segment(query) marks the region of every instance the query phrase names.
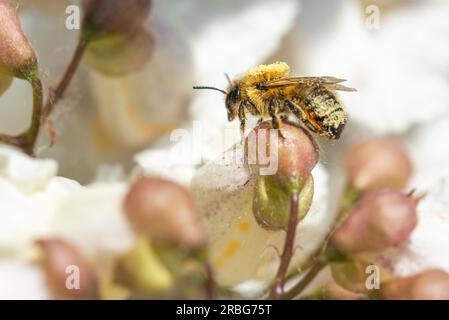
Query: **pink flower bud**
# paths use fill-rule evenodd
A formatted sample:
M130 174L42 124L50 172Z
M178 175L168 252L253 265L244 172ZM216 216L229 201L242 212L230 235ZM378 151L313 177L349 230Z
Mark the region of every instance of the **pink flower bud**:
M246 150L245 155L247 163L251 166L253 171L259 172L261 168L266 168L272 165L272 161L277 161L277 170L271 175L275 175L282 183L293 183L296 188L306 182L319 159L318 149L312 137L303 129L288 123L283 123L281 131L283 138L277 130L275 137L270 136L271 122L265 122L255 127L246 140ZM264 155L263 159L259 156L260 152ZM266 163L266 159L270 159L270 163ZM277 139L272 141L272 138ZM250 138L254 135L253 139Z
M397 245L408 238L415 227L417 223L417 215L414 200L398 191L393 189L382 189L369 192L364 195L355 206L350 215L336 231L332 237L331 241L333 246L342 251L349 254L355 254L363 252L376 251L382 250L389 247Z
M15 9L10 5L8 0L0 0L0 74L11 74L19 78L25 79L31 77L31 73L35 71L37 64L37 58L34 51L22 30L20 22Z
M413 276L394 279L381 285L381 297L390 300L449 300L449 274L441 270L433 269L435 270L429 270Z
M256 127L245 140L245 161L250 167L252 172L257 174L257 182L254 190L253 201L253 213L260 226L269 230L278 230L287 229L290 213L290 198L293 192L298 193L298 220L303 219L309 210L313 197L313 179L310 173L320 159L316 144L309 134L301 128L285 122L280 131L272 129L271 122L264 122Z
M404 148L397 142L389 138L373 138L358 143L346 150L344 158L344 164L350 185L360 191L367 191L379 188L389 187L401 189L405 186L412 173L412 167L411 162Z
M126 33L131 34L137 29L141 27L143 23L150 13L151 5L151 0L83 0L84 17L83 26L83 32L89 38L114 33Z
M187 190L175 183L159 178L147 177L143 177L134 184L129 191L124 203L124 209L129 220L137 231L146 234L152 239L156 241L166 241L174 243L188 249L198 248L204 245L206 241L205 233L202 227L194 208L192 200Z
M54 239L48 239L46 240L40 240L36 242L43 254L43 259L41 263L43 268L49 289L55 299L91 299L95 298L97 286L97 280L94 271L90 265L80 254L76 249L62 240Z

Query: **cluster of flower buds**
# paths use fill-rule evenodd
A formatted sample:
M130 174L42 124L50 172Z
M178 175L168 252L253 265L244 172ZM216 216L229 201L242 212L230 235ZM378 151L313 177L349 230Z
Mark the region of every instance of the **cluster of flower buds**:
M312 137L303 129L288 123L284 123L281 130L282 136L278 134L270 135L271 123L265 122L257 126L249 135L245 141L245 157L250 169L255 175L257 179L253 200L253 212L258 223L264 228L272 230L287 230L290 212L290 196L294 193L298 193L298 220L302 219L308 212L312 202L314 190L311 172L319 160L318 149ZM261 174L262 170L272 166L275 162L275 172L266 175ZM269 159L271 163L267 163L265 159Z
M150 59L153 49L154 41L152 35L144 28L144 23L150 13L151 5L151 0L130 0L126 1L118 0L84 0L83 4L84 16L82 28L82 40L88 43L86 58L87 62L97 70L106 75L113 76L120 76L136 70L140 68Z
M355 192L357 196L353 197L348 212L343 212L344 215L332 235L327 250L328 257L332 260L331 267L333 277L336 283L352 292L363 293L368 291L365 282L367 277L366 270L370 254L376 254L406 242L417 224L416 200L409 194L405 194L401 191L406 185L412 173L411 163L406 152L400 144L391 139L385 138L374 138L356 144L348 149L343 160L348 179L348 187L347 192ZM388 279L388 272L382 270L382 278Z
M48 288L54 299L66 299L70 300L75 299L92 299L96 297L98 285L97 277L90 263L72 246L60 239L46 239L35 242L40 250L40 264L44 272Z
M348 180L348 190L356 190L359 196L355 197L348 217L343 217L343 221L333 235L331 241L332 246L345 253L351 255L374 251L380 251L399 244L408 238L417 223L416 203L412 197L401 192L410 178L412 171L411 162L406 152L400 144L390 138L373 138L358 143L348 149L344 157L344 163Z
M191 197L187 190L175 183L164 179L153 177L143 177L132 185L124 201L124 211L137 236L136 246L122 257L117 264L116 280L130 289L136 295L155 296L159 294L166 293L173 289L175 279L178 289L182 284L180 278L181 272L183 280L187 269L185 265L194 262L201 264L206 263L206 249L207 239L199 218L196 213ZM200 267L191 273L198 273Z
M11 5L8 0L0 0L0 95L8 88L11 83L13 77L29 80L37 74L37 57L34 51L26 37L22 29L16 10Z

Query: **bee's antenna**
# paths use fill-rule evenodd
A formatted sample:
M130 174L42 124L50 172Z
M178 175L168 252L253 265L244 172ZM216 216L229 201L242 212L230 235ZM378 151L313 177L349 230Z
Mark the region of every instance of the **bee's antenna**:
M193 89L204 89L215 90L220 92L226 95L229 94L225 91L215 87L205 86L194 86Z
M232 84L232 81L230 77L227 73L224 73L225 76L229 84Z

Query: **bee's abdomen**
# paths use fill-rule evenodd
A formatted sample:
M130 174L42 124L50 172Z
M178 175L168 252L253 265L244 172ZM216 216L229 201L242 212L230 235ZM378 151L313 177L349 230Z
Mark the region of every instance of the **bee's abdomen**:
M321 129L321 134L331 139L339 139L347 120L347 114L342 105L338 100L334 93L322 86L315 86L308 89L303 95L303 99L302 104L304 108L310 115L316 123Z

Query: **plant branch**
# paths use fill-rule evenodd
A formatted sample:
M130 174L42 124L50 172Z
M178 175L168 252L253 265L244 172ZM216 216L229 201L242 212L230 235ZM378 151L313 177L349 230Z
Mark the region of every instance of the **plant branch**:
M320 259L311 267L304 277L287 292L280 297L281 299L286 300L292 299L298 296L311 282L327 265L328 263L325 261Z
M44 112L43 116L44 122L54 109L58 102L63 98L64 94L70 83L79 66L85 51L87 47L88 42L85 37L81 37L79 42L72 57L71 61L66 70L61 80L57 86L52 92L44 108Z
M314 278L328 263L327 251L329 242L331 238L340 225L344 222L360 195L350 188L346 186L343 196L340 201L340 205L336 217L334 225L331 228L321 245L306 265L307 266L311 265L307 274L295 285L287 292L281 296L281 299L292 299L299 295Z
M278 271L270 296L273 299L279 299L284 292L284 285L286 276L290 262L292 257L297 225L298 221L298 217L299 197L297 192L293 192L290 197L290 213L289 220L285 242Z
M205 290L206 288L206 296L208 300L215 300L217 296L216 287L216 285L212 268L209 262L205 261L204 265L206 273Z
M33 108L30 127L27 131L17 136L0 135L0 142L18 147L19 148L29 155L33 155L34 151L34 146L37 139L41 124L42 116L43 96L43 92L42 85L41 81L37 75L34 75L29 78L33 93Z

